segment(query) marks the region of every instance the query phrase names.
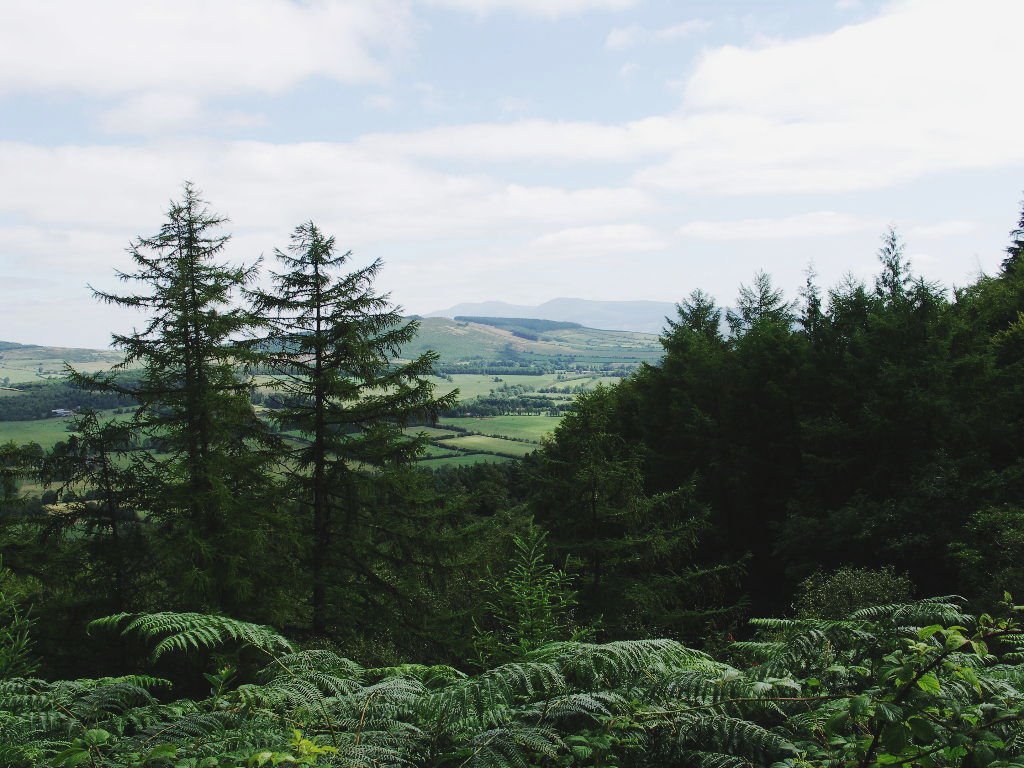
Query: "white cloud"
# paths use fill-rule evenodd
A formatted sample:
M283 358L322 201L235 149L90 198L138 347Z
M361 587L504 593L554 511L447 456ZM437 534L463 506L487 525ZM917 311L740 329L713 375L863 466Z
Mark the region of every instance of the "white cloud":
M392 95L385 93L379 93L367 97L363 102L368 106L376 110L387 111L393 111L397 106L397 101Z
M893 5L877 18L826 34L752 48L724 47L708 52L688 82L680 115L686 120L679 147L670 160L640 174L640 181L666 187L725 193L750 193L834 191L887 186L944 170L991 167L1024 161L1024 148L1017 129L1024 117L1024 103L1012 97L1018 88L1019 46L1016 32L1024 23L1024 4L1010 0L978 0L968 6L956 0L909 0Z
M676 230L678 235L688 238L713 241L757 241L823 237L865 232L883 232L890 226L895 226L910 241L925 239L940 239L973 233L977 228L974 222L959 220L918 223L906 226L901 222L895 222L878 217L866 217L832 211L819 211L779 217L752 218L736 220L697 220L683 225Z
M210 130L248 128L261 125L265 122L265 116L235 111L210 109L204 106L201 100L191 95L151 92L131 97L117 106L105 111L99 116L98 124L102 131L113 134L135 134L152 135L187 130L194 133Z
M35 226L123 232L127 221L132 234L158 224L162 205L186 178L195 181L240 228L276 231L281 238L298 222L312 218L360 243L407 242L429 237L471 237L567 223L581 225L651 210L653 201L639 190L617 187L569 188L505 183L482 176L430 171L391 155L337 143L274 144L259 142L164 142L145 146L41 147L12 142L0 143L0 174L19 183L0 186L0 210Z
M596 11L620 11L634 7L639 0L421 0L425 5L469 12L480 15L506 11L524 15L537 16L547 18L556 18Z
M888 187L944 171L991 168L1024 163L1024 145L1017 129L1024 121L1024 102L1016 98L1019 48L1015 30L1024 26L1024 3L1007 0L978 0L968 8L955 0L905 0L869 21L845 26L831 33L747 48L728 46L707 51L685 86L680 107L675 113L619 124L535 120L450 126L403 134L380 134L364 137L363 143L411 156L472 162L644 163L633 179L638 186L718 195L751 194L825 193Z
M410 28L409 8L399 0L322 0L302 4L287 0L175 0L171 2L133 2L129 0L12 0L5 3L0 28L0 92L52 90L111 95L149 91L202 95L244 92L277 93L316 75L345 83L379 81L386 77L388 57L407 44Z
M571 256L590 256L663 250L666 246L666 241L651 227L635 224L614 224L569 228L547 233L533 240L530 244L531 249L546 255Z
M680 120L673 118L654 117L619 125L609 125L585 122L557 122L539 119L520 120L507 123L481 123L442 127L407 133L368 134L359 140L358 145L380 153L394 153L416 157L455 160L503 162L527 160L574 162L606 162L625 163L668 152L679 145Z
M636 24L613 28L606 37L605 47L610 50L623 50L653 42L665 42L681 40L703 32L710 28L710 22L698 18L662 28L652 29Z
M977 230L977 226L974 222L961 220L951 220L937 223L916 225L909 228L906 232L907 240L955 237L973 233Z
M821 211L785 217L711 221L693 221L682 226L676 231L681 236L698 239L728 241L782 239L829 236L874 229L880 231L885 226L884 222L831 211Z

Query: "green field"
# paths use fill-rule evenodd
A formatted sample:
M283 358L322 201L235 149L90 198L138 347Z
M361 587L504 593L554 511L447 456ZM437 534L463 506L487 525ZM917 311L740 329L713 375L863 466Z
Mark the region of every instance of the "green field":
M409 427L403 430L406 435L416 435L419 433L425 433L430 440L434 440L442 438L456 436L453 431L439 427L423 426L417 426L413 427Z
M549 373L538 375L525 375L519 374L495 376L479 374L452 374L451 381L438 377L430 377L435 386L435 394L440 396L458 388L460 400L468 400L477 397L487 395L504 386L522 386L534 391L544 388L559 387L576 387L581 386L586 389L591 389L600 384L610 385L620 382L621 378L590 374L562 373Z
M432 469L439 469L448 467L469 466L482 463L502 463L512 460L508 457L485 454L465 454L444 458L440 458L428 459L417 463L417 466Z
M68 429L72 422L73 418L50 418L46 419L21 421L0 421L0 444L12 441L19 445L31 442L37 443L47 450L51 449L56 443L66 440L71 434ZM99 411L102 416L109 417L113 416L113 410Z
M427 458L436 458L450 456L460 455L458 452L450 448L446 448L436 444L427 444L423 450L423 456Z
M483 435L467 435L442 441L435 444L444 447L452 447L464 451L485 451L518 458L523 456L537 449L538 445L524 442L519 442Z
M542 437L551 433L557 427L560 417L528 415L511 415L509 416L483 417L452 417L442 419L442 425L448 425L483 435L513 438L538 443Z
M32 442L38 443L45 449L50 449L58 442L66 440L70 434L68 427L72 420L68 418L53 418L40 420L24 421L8 421L0 422L0 443L13 441L19 445Z

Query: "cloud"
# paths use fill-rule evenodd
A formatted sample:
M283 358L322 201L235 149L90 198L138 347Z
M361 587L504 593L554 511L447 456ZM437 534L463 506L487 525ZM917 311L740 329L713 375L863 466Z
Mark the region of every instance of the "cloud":
M785 217L714 221L693 221L682 226L676 231L680 236L697 239L725 241L759 240L830 236L874 229L880 231L885 226L885 222L829 211L821 211Z
M430 237L474 237L567 223L581 225L652 210L653 200L641 191L622 187L565 187L512 184L482 176L428 170L385 152L375 153L346 143L276 144L261 142L195 141L158 143L144 146L41 147L13 142L0 143L0 166L6 178L18 179L18 183L0 187L0 209L32 226L124 232L125 222L131 222L131 233L158 225L163 202L176 193L185 177L194 181L211 197L217 209L230 215L240 228L277 231L279 240L299 222L312 218L360 243L408 242Z
M14 0L5 4L0 34L0 92L66 91L108 96L152 91L196 95L250 93L278 93L314 75L346 83L378 82L386 78L388 59L408 43L411 21L408 5L398 0L323 0L300 3L283 0L181 0L157 3L120 0Z
M639 0L421 0L424 5L474 13L481 16L498 12L512 12L522 15L538 16L551 19L597 11L620 11L634 7Z
M698 220L683 225L676 230L677 235L688 238L713 241L757 241L824 237L866 232L882 232L894 225L910 241L925 239L940 239L968 234L976 231L977 227L973 221L955 220L905 225L878 217L866 217L831 211L819 211L789 216L727 220Z
M907 240L955 237L973 233L977 230L977 226L974 222L961 220L952 220L941 222L912 226L906 232Z
M197 98L191 95L153 92L131 97L117 106L102 112L98 120L98 125L105 133L154 135L186 130L192 133L256 127L265 124L265 116L237 111L209 109Z
M529 245L531 249L542 254L575 257L656 251L664 249L667 245L663 238L651 227L635 224L611 224L569 228L547 233L533 240Z
M381 153L393 153L414 157L453 160L500 162L536 160L545 162L586 163L629 163L641 158L665 154L681 144L678 134L680 120L669 117L654 117L618 125L610 125L578 121L554 121L539 119L527 119L504 123L480 123L450 126L405 133L368 134L359 139L358 146Z
M383 111L393 111L397 106L397 100L391 94L383 93L378 93L367 97L363 102L370 108Z
M884 188L952 170L993 168L1024 163L1024 146L1017 127L1024 122L1024 103L1016 98L1019 48L1015 30L1024 26L1024 4L1007 0L978 0L968 8L955 0L905 0L866 22L846 25L830 33L748 47L726 46L708 50L686 82L676 111L620 124L535 120L450 126L402 134L377 134L364 137L360 142L409 156L452 161L634 164L634 183L641 188L717 195L829 193Z
M679 147L668 161L641 172L638 181L663 187L723 193L824 192L884 187L945 170L991 167L1024 161L1024 148L1017 129L1024 117L1024 104L1012 97L1018 87L1019 45L1016 32L1024 23L1024 4L1010 0L979 0L968 6L954 0L906 0L867 22L845 26L831 33L755 47L726 46L707 52L687 84L680 114L685 120Z
M710 22L699 19L694 19L667 27L652 29L636 24L613 28L606 37L605 47L610 50L619 51L654 42L664 42L681 40L703 32L710 28Z

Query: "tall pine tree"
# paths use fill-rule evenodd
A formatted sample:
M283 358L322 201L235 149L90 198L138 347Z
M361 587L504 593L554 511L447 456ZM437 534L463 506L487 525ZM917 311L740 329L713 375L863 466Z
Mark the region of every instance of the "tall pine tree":
M293 499L311 519L312 630L319 635L327 631L329 572L330 563L344 564L349 582L377 582L378 590L386 580L374 569L368 527L384 528L382 521L367 522L360 514L360 491L370 469L387 469L407 462L422 449L422 439L403 433L403 425L422 419L431 420L455 402L455 392L437 399L428 378L438 357L433 352L399 363L401 348L415 337L418 324L405 321L388 296L375 293L372 285L383 264L379 260L349 273L342 272L352 253L338 251L334 240L310 222L295 228L288 251L275 251L284 271L273 276L274 290L253 292L256 305L267 316L270 332L253 347L260 351L263 368L273 373L275 392L273 416L284 431L293 430L300 436L286 463Z
M238 267L218 261L230 237L221 231L226 219L212 212L191 184L185 184L181 200L170 203L165 223L155 235L137 238L128 249L137 270L116 273L120 281L140 286L136 293L93 292L98 301L145 312L144 326L128 334L113 334L112 345L124 352L124 361L110 374L88 375L72 371L72 378L82 387L125 394L138 402L131 424L134 438L155 450L138 454L134 469L148 493L139 502L146 517L158 523L166 540L161 559L167 599L189 608L239 610L260 578L251 555L268 532L266 522L257 521L263 482L257 446L264 433L250 403L248 383L239 377L240 352L234 341L256 322L251 313L232 303L256 274L256 266Z

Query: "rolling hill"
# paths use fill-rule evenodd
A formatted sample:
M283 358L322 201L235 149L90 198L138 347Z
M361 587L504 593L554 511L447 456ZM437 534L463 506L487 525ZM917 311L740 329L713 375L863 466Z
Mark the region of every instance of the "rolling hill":
M536 306L515 305L497 301L459 304L450 308L429 313L425 316L454 318L460 316L519 318L534 318L548 320L574 322L592 329L622 330L650 334L660 334L665 325L665 317L676 317L676 306L673 302L650 301L603 301L572 298L557 298Z
M415 341L403 350L405 355L414 356L432 348L441 356L440 366L445 369L514 363L520 366L535 366L547 369L574 367L633 367L642 362L653 362L660 358L662 351L657 336L645 333L595 329L569 323L532 323L526 318L501 318L479 317L458 320L438 317L420 318L420 331Z

